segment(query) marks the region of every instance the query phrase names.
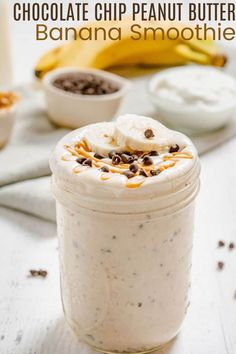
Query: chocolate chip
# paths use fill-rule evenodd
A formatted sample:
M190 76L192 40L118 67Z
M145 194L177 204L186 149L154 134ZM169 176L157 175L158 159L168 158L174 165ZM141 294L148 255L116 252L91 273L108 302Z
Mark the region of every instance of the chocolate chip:
M39 272L38 272L40 276L45 277L47 276L48 272L45 270L39 270Z
M223 240L219 240L218 243L218 247L224 247L225 246L225 242Z
M128 151L124 151L123 154L130 156L131 156L131 153Z
M71 73L69 74L60 75L60 76L54 80L53 85L59 89L76 94L85 95L101 95L113 93L118 91L120 88L107 80L100 77L92 74L82 73ZM34 73L41 76L41 73Z
M78 157L76 160L76 162L80 163L78 164L83 164L84 161L86 161L86 158L82 157Z
M139 175L146 177L148 177L148 175L146 171L142 168L139 170Z
M96 153L95 152L94 157L98 159L102 159L106 157L98 153Z
M148 129L144 132L144 136L148 139L153 138L155 136L152 129Z
M154 170L150 170L150 174L153 176L155 176L159 175L161 171L158 169Z
M138 169L138 167L137 163L132 163L129 167L130 171L134 173L137 173Z
M134 161L134 157L131 155L127 155L126 153L122 153L124 154L121 154L121 158L124 163L132 163Z
M92 167L92 160L90 159L85 159L86 160L82 163L85 167L86 166Z
M142 161L145 166L148 166L153 164L153 163L152 159L148 156L145 156Z
M169 149L170 154L171 153L176 152L178 152L180 148L178 144L176 144L172 145Z
M121 157L118 155L113 155L112 158L112 164L117 165L121 162Z
M38 271L34 270L30 270L30 271L31 276L35 277L33 276L38 276Z
M142 305L142 303L140 301L138 304L138 307L141 307Z
M121 156L122 162L127 163L128 163L130 157L131 156L125 153L122 153Z
M101 169L102 172L108 173L109 172L109 168L106 166L102 166Z
M149 154L149 156L158 156L159 155L157 151L151 151Z
M134 173L129 170L127 170L122 173L129 179L133 177L134 177Z
M134 161L137 161L139 157L137 156L139 155L133 154L132 157Z
M29 271L31 276L33 277L37 277L40 276L44 278L47 276L48 272L45 270L40 269L38 270L31 270Z
M108 154L108 156L111 160L113 156L117 154L115 150L111 150Z
M217 265L219 270L222 270L224 267L224 262L220 261L217 263Z
M229 245L229 249L231 250L235 248L235 245L232 241Z

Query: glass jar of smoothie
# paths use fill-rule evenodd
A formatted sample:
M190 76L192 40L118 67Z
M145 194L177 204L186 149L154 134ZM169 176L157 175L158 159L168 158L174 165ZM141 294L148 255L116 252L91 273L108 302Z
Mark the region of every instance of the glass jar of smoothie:
M194 203L199 187L199 161L196 150L190 140L182 134L168 129L161 124L149 118L132 115L127 115L118 118L115 122L94 124L77 130L67 135L60 141L51 157L50 163L53 174L53 190L57 203L57 217L59 245L62 301L67 322L77 337L98 350L107 353L129 352L134 353L144 353L154 350L168 342L177 335L187 311L190 280L191 257L194 215Z

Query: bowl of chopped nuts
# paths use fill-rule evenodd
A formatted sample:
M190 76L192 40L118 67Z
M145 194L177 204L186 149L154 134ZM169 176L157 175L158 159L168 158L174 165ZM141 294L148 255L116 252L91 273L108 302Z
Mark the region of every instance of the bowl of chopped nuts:
M74 129L88 124L111 120L117 112L121 102L131 85L130 81L117 75L100 70L92 69L63 68L52 71L44 77L43 83L47 110L48 115L51 121L57 125Z
M14 123L16 111L16 102L17 102L19 98L18 97L15 93L9 92L0 92L0 148L2 148L8 141L10 137Z

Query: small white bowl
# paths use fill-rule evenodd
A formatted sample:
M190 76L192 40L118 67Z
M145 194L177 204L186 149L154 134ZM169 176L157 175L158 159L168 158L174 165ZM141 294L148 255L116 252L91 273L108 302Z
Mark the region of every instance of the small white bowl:
M233 116L236 110L236 80L219 69L208 67L193 65L178 67L164 70L153 76L149 83L148 89L151 100L155 107L158 119L168 126L190 135L195 135L218 129L226 124ZM171 75L175 75L175 86L180 89L181 94L175 91L169 91L168 85L165 80L170 80ZM229 97L224 101L222 96L225 92L224 86L227 82L230 87L231 92ZM207 99L206 94L215 98L211 103L204 103L204 100ZM165 91L159 92L164 89Z
M117 111L123 98L131 86L130 81L114 74L99 70L93 69L80 69L71 67L67 68L57 69L44 76L43 83L48 116L53 123L60 126L74 129L86 125L103 121L108 121L112 119ZM67 92L54 86L53 83L55 79L69 73L79 73L92 74L118 86L119 90L111 94L97 95L85 95Z
M14 124L16 112L16 104L13 104L12 106L8 108L0 109L0 149L4 147L10 138L11 134Z

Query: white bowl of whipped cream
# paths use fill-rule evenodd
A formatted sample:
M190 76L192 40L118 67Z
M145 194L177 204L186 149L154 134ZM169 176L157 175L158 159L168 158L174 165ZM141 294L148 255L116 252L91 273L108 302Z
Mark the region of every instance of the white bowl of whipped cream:
M149 83L149 92L151 100L156 108L159 120L171 127L189 134L194 135L217 129L225 125L233 117L236 107L236 80L232 77L221 70L216 68L191 65L189 66L167 69L153 76Z

